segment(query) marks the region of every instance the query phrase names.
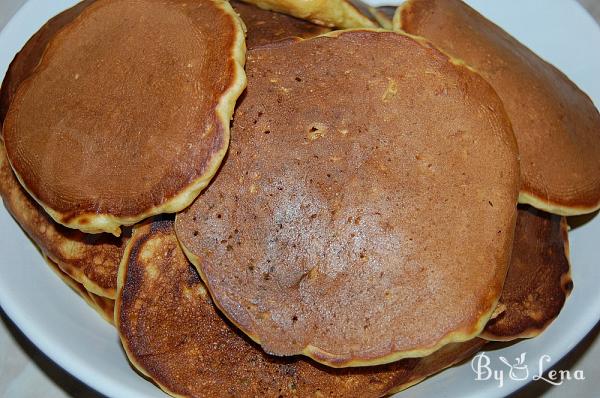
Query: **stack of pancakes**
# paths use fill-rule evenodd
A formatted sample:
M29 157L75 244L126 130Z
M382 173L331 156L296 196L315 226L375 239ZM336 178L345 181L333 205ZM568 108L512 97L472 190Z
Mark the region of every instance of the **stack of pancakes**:
M130 364L172 396L295 396L378 397L397 392L473 355L491 340L507 341L537 336L557 317L571 289L566 216L590 213L600 208L600 116L590 99L563 74L459 0L410 0L398 7L371 8L357 1L283 0L85 0L48 21L17 54L5 77L0 95L0 191L5 205L57 274L117 329Z

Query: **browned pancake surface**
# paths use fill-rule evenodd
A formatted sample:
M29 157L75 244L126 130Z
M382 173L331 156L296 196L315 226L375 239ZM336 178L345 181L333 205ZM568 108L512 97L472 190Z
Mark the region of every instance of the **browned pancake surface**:
M235 0L230 3L243 20L247 28L246 44L248 49L280 40L295 37L307 38L321 34L330 31L331 29L300 19L280 13L264 10L258 7Z
M499 305L499 309L503 311L486 325L483 337L493 340L510 340L535 336L542 332L559 314L567 297L573 288L573 283L570 276L570 268L568 254L568 239L566 218L548 214L532 208L520 208L515 235L512 258Z
M480 332L500 294L512 242L519 173L515 141L499 100L487 82L464 68L455 65L436 50L407 37L389 32L356 31L295 42L282 43L249 51L247 66L250 86L236 111L230 150L214 184L210 185L193 205L177 216L177 234L223 312L269 352L284 355L305 354L333 366L352 366L388 362L404 356L423 356L447 342L467 340ZM381 57L381 53L404 56Z
M387 365L366 368L332 369L301 358L280 358L269 356L226 320L215 307L198 275L181 250L171 220L161 220L143 225L136 229L130 245L127 259L120 271L119 296L117 303L117 323L122 342L130 359L134 365L172 395L188 397L280 397L284 396L311 397L381 397L395 386L411 384L470 355L482 345L482 341L478 339L465 343L452 345L425 359L408 359Z
M20 86L6 116L3 133L10 161L24 186L58 222L89 232L105 231L119 234L119 225L129 225L152 214L177 211L189 204L214 173L227 148L229 121L235 99L244 86L245 78L239 63L244 63L241 24L228 3L220 0L177 1L141 0L105 0L89 5L80 16L52 39L35 73Z
M600 205L600 115L589 97L562 73L460 0L412 0L404 5L396 21L405 32L423 36L450 54L465 61L479 71L496 90L503 101L513 126L521 155L522 183L520 201L556 214L569 215L591 212Z

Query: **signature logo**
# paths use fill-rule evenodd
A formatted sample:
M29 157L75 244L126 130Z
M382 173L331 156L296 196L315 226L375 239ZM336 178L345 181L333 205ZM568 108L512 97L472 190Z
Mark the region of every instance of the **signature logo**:
M583 370L576 370L572 372L569 370L551 370L546 372L545 366L551 361L551 357L547 355L540 356L537 362L537 369L530 369L526 361L526 352L522 353L512 361L503 356L498 357L499 363L492 365L492 360L485 352L481 352L474 357L471 362L471 367L475 375L475 380L480 381L495 380L498 384L499 388L503 387L506 379L517 381L532 380L534 381L541 380L556 386L561 385L566 381L571 380L576 380L581 381L585 379Z

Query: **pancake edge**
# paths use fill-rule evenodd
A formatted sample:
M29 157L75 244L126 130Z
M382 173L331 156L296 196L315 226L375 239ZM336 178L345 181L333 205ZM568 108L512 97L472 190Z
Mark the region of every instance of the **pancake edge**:
M568 236L568 231L569 227L567 223L566 217L562 217L560 223L563 240L564 251L565 257L569 266L567 272L562 274L560 281L561 289L564 294L564 299L560 311L553 317L540 327L530 327L519 333L509 336L503 336L495 334L484 329L479 337L489 341L508 342L520 339L528 339L536 337L543 333L558 317L571 293L573 289L573 283L571 271L572 269L570 254L570 242Z
M234 110L237 100L247 86L247 80L244 67L246 56L245 33L245 25L227 0L209 0L218 8L228 15L232 22L234 39L229 56L233 64L233 72L228 87L220 97L215 109L215 114L223 130L224 142L223 147L213 153L208 163L206 172L181 189L178 193L163 203L149 208L134 216L116 216L109 214L87 213L78 213L74 217L54 210L37 198L24 183L22 178L13 166L9 156L7 156L12 169L20 184L27 192L46 212L50 217L63 226L92 234L106 232L119 237L121 233L121 226L129 226L152 216L165 213L175 213L188 207L200 193L210 182L218 170L228 148L230 137L230 121L233 117ZM72 22L66 25L61 31L68 27L91 12L94 8L94 4L85 8L80 15ZM23 81L30 79L37 71ZM40 62L45 58L45 51Z
M347 0L331 0L319 1L316 6L310 7L305 3L311 3L311 0L307 1L297 2L293 0L242 0L242 1L270 11L279 12L312 22L319 25L344 29L351 28L376 28L377 24L362 13L353 5Z
M44 260L50 269L70 288L80 297L104 320L114 326L114 321L94 300L89 291L86 290L84 286L70 277L70 276L63 272L57 264L41 252L38 247L38 249Z

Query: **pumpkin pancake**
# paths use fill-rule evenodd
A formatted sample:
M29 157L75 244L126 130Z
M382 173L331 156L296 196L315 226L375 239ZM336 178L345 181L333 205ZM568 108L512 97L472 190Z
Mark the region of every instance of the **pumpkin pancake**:
M65 273L51 260L47 257L43 256L46 262L53 271L70 287L107 322L114 324L114 307L115 301L107 298L98 296L88 291L84 286L73 279Z
M214 175L226 151L229 138L229 123L236 100L245 86L244 62L245 48L243 24L228 2L221 0L175 1L143 0L100 0L90 5L73 21L52 38L35 72L20 85L6 115L3 131L8 157L21 183L58 223L90 233L107 232L120 235L120 225L130 225L153 214L176 212L188 206Z
M250 84L236 111L230 150L215 183L210 185L193 205L177 215L176 230L183 247L208 286L217 306L237 325L268 352L279 355L303 354L327 365L337 367L375 365L409 357L425 356L448 343L470 340L481 332L498 300L506 273L515 225L519 170L516 144L499 98L484 80L425 43L393 32L360 30L332 33L307 40L286 41L248 51L247 69ZM380 53L402 53L403 57L380 57Z
M375 18L366 4L359 0L304 0L300 1L296 0L242 0L264 9L288 14L298 18L307 20L319 25L341 28L374 28L379 26Z
M230 3L234 9L240 16L248 29L246 37L246 43L248 50L258 46L293 37L309 38L330 31L331 29L300 19L280 13L264 10L258 7L238 1L232 0Z
M0 140L0 195L7 209L30 238L40 249L42 253L60 266L61 270L94 294L114 299L116 295L116 280L118 268L130 231L128 230L120 238L109 234L87 234L80 231L67 228L55 222L48 215L27 193L18 182L6 158L6 152Z
M422 36L451 55L460 58L480 72L496 90L503 101L512 124L519 148L521 159L521 188L520 201L545 211L561 215L574 215L592 212L600 207L600 115L589 97L556 68L543 60L522 44L460 0L409 0L399 9L395 19L395 27L411 34Z
M133 365L171 395L183 397L211 397L218 396L245 397L280 396L380 397L395 386L409 382L415 375L412 369L418 368L421 376L434 369L420 365L421 359L407 359L392 364L366 368L332 369L303 358L280 358L269 356L226 320L217 310L197 273L181 250L174 231L172 221L163 219L141 225L135 230L119 273L119 290L116 313L117 327L125 350ZM444 355L436 358L437 353L428 361L444 367L473 352L473 342L455 347L452 355L446 350Z
M482 335L485 339L506 341L520 338L530 338L538 335L557 317L573 287L573 283L570 276L569 250L566 218L526 207L519 209L511 262L499 304L499 314L488 322Z

